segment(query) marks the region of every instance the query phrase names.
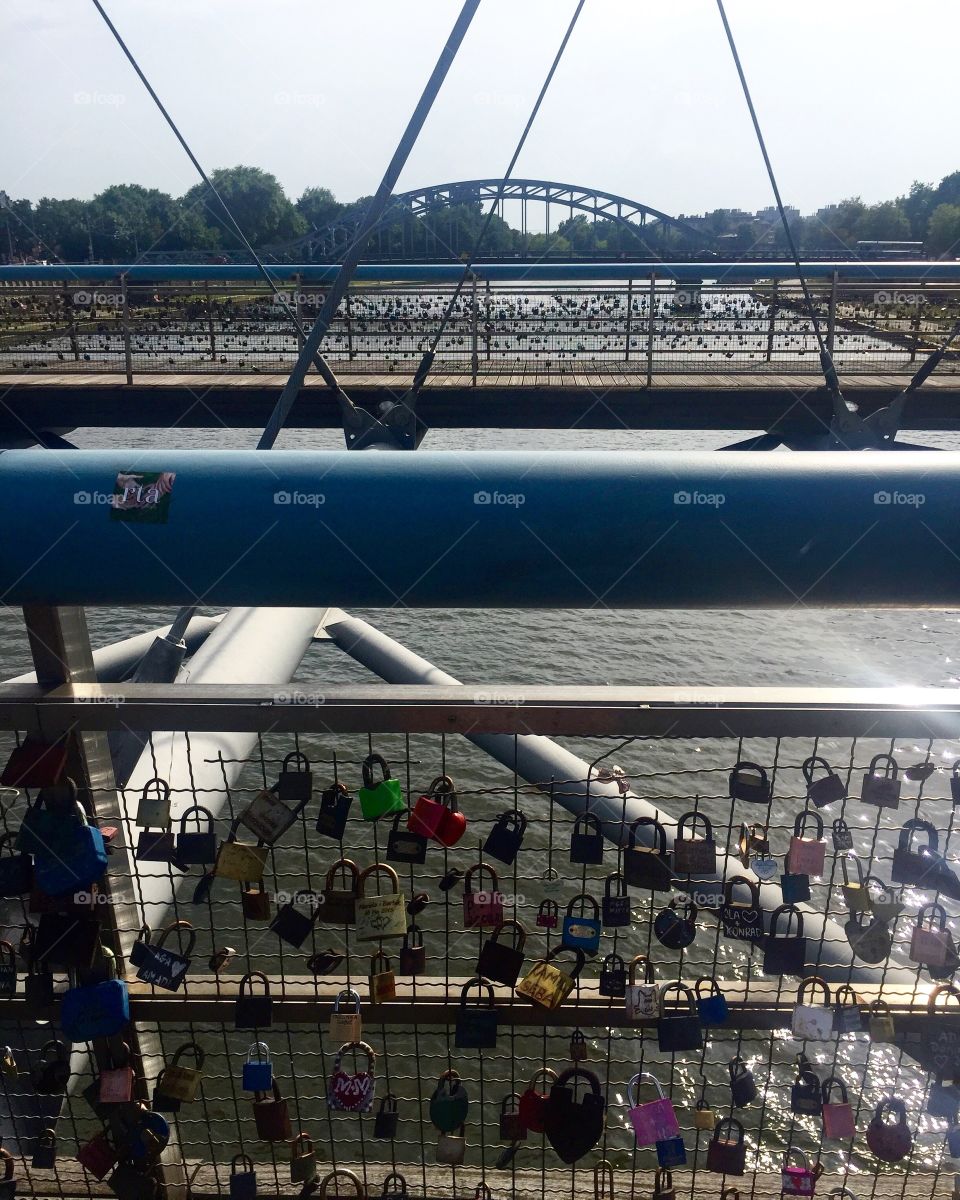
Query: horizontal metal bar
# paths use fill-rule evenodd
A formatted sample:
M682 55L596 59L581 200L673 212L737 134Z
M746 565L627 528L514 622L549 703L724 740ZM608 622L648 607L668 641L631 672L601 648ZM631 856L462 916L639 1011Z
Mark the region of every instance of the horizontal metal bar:
M396 455L282 451L191 451L153 449L0 451L0 596L6 604L130 604L315 605L319 602L362 607L789 608L813 606L952 608L960 606L960 452L830 454L529 452ZM149 472L162 472L173 489L161 507L149 499ZM137 504L138 484L144 509L118 513L111 504L116 488L126 487Z
M142 684L68 685L49 690L29 684L0 685L0 728L43 731L49 737L69 728L216 731L488 733L605 736L651 735L668 738L764 736L918 737L953 738L960 736L960 690L935 688L837 688L519 687L512 685L359 685L318 690L306 686Z

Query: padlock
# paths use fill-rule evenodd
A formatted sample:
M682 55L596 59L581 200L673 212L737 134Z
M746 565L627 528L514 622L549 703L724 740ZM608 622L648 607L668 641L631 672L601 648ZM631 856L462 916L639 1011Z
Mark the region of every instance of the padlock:
M55 1130L46 1127L38 1136L34 1144L31 1166L35 1169L50 1169L56 1165L57 1138Z
M631 901L624 877L618 872L613 872L606 877L602 902L602 923L605 928L617 928L630 927L632 920ZM616 891L611 890L615 887Z
M671 857L667 849L666 833L662 825L655 818L641 817L634 820L630 826L628 847L623 851L623 873L628 885L649 889L653 891L671 891L673 873ZM653 830L651 845L638 845L638 832L641 828Z
M90 1041L99 1037L111 1037L118 1033L130 1022L128 986L121 980L108 980L96 984L71 988L64 994L60 1009L60 1022L62 1031L70 1042Z
M371 754L364 759L362 766L363 786L358 790L362 817L368 821L376 821L382 816L404 811L406 807L403 798L402 789L399 781L391 777L390 768L381 755ZM376 780L373 769L376 765L382 773L380 781Z
M892 923L904 911L903 890L894 888L873 875L867 875L864 882L868 890L870 911L880 920L886 923Z
M504 1141L518 1141L526 1138L526 1130L521 1122L519 1106L520 1095L515 1092L503 1097L501 1104L499 1123L499 1138Z
M937 875L942 868L943 861L938 854L938 837L936 829L929 821L914 818L907 821L902 828L894 852L891 873L891 882L925 888L936 889ZM926 836L926 845L920 845L916 851L912 848L913 835L922 831Z
M576 1028L571 1035L569 1050L571 1060L575 1063L587 1061L589 1057L588 1045L583 1030Z
M136 814L136 824L145 828L169 828L171 820L170 786L165 780L155 777L147 782L143 787Z
M920 907L912 930L909 957L911 961L935 967L943 966L954 949L951 936L946 927L946 913L942 906L934 903ZM923 924L928 918L929 913L930 929ZM938 927L934 928L934 921L938 922Z
M426 837L407 828L401 829L399 824L405 812L399 812L394 815L392 826L387 838L386 857L388 861L417 865L425 863L428 841Z
M922 1036L924 1050L923 1065L941 1080L960 1081L960 1012L955 1008L951 1009L948 1002L951 998L960 1003L960 990L951 985L939 985L933 989L928 999L928 1013ZM945 1002L943 1007L937 1007L941 997Z
M571 898L567 906L562 928L562 944L571 949L579 949L587 954L594 955L599 948L601 933L600 907L595 899L587 893L581 893ZM575 914L574 907L579 900L579 912ZM586 905L590 906L591 916L586 915Z
M71 1073L69 1055L63 1042L58 1040L51 1040L44 1044L40 1051L40 1062L33 1075L34 1087L38 1093L49 1095L64 1095ZM53 1057L48 1053L53 1050Z
M816 1177L814 1171L810 1168L808 1160L804 1152L792 1146L785 1152L781 1175L781 1194L786 1197L809 1197L813 1195ZM798 1164L791 1160L799 1160Z
M774 880L779 872L779 865L776 859L768 852L754 854L750 860L750 867L760 880L766 882Z
M825 1040L831 1036L833 1031L833 1015L830 1010L831 998L829 987L823 979L817 976L808 976L800 982L797 992L797 1002L792 1015L791 1029L795 1037L811 1040ZM823 991L824 1005L807 1002L808 994L819 988Z
M901 782L898 777L898 765L890 754L877 754L871 760L868 772L862 777L861 802L880 808L898 809L900 800ZM880 774L880 763L884 765Z
M294 751L285 757L278 780L274 787L261 789L237 819L260 840L270 845L274 844L294 823L311 798L312 792L312 775L309 768L309 761L302 752ZM297 763L292 769L290 763Z
M396 979L389 960L382 950L378 950L371 958L368 980L370 999L371 1003L378 1004L396 998Z
M758 1091L754 1076L744 1060L740 1055L735 1055L728 1064L728 1068L732 1108L739 1108L747 1107L756 1098Z
M887 922L868 912L853 912L843 927L848 941L855 954L868 963L877 964L885 961L892 950L892 937Z
M870 903L870 895L865 883L862 864L859 858L852 853L848 853L840 858L840 862L843 879L841 890L848 909L851 913L869 911ZM857 876L855 881L850 881L849 866L851 862L855 865Z
M291 1141L292 1133L287 1103L282 1097L276 1078L272 1085L272 1094L256 1093L252 1108L258 1137L263 1141Z
M932 1116L946 1121L951 1125L956 1125L960 1116L960 1090L954 1085L945 1083L938 1078L931 1085L927 1096L926 1113Z
M426 794L418 798L408 819L408 828L414 832L430 838L447 847L451 847L457 843L466 831L467 824L465 815L459 810L457 796L453 783L449 776L441 775L433 780Z
M655 918L653 926L654 933L660 943L670 949L682 949L692 944L696 935L696 918L698 910L692 900L675 898Z
M696 1003L699 1020L703 1026L715 1026L723 1024L728 1018L729 1010L726 998L716 978L711 976L700 976L695 982ZM708 988L707 995L702 994L701 988L705 983Z
M229 1180L229 1192L230 1200L255 1200L257 1193L257 1180L253 1160L245 1154L238 1154L232 1159Z
M616 999L625 998L627 982L627 967L622 957L615 952L611 952L604 959L601 966L598 991L600 995Z
M14 748L0 776L0 786L15 788L43 788L55 786L59 781L66 765L67 747L65 738L47 744L34 737L26 737L23 742Z
M316 1154L312 1141L306 1133L302 1132L293 1139L291 1147L290 1177L292 1182L299 1183L308 1183L316 1178L317 1171Z
M771 789L765 769L758 764L745 760L741 760L736 763L729 776L729 794L732 799L761 804L769 804L771 799Z
M231 879L240 882L257 882L262 880L269 847L265 845L253 845L236 841L233 831L228 838L219 845L213 872L216 877Z
M576 964L569 974L559 969L550 961L560 953L571 953L568 947L558 946L548 952L545 958L538 960L516 987L517 994L528 998L536 1005L551 1010L557 1010L571 993L579 978L580 973L585 963L585 955L581 949L571 951L576 957Z
M18 1068L12 1048L9 1046L3 1046L0 1055L0 1071L9 1078L16 1080L19 1073Z
M138 955L137 979L174 992L179 990L186 976L196 941L196 932L190 922L178 919L164 928L156 942L143 944ZM170 933L176 934L180 948L179 953L167 948L165 944ZM185 951L180 937L182 930L187 933L187 943Z
M164 1093L174 1099L187 1103L194 1101L202 1078L202 1069L205 1057L204 1051L196 1042L190 1042L181 1046L176 1050L172 1061L165 1069L163 1089ZM195 1065L191 1067L179 1065L181 1058L188 1053L192 1055Z
M666 1169L686 1164L687 1158L684 1140L681 1134L671 1138L658 1140L656 1144L657 1160L660 1168Z
M422 931L416 924L411 924L405 933L398 957L398 974L414 976L421 974L426 970L426 955Z
M543 1067L534 1072L525 1090L520 1097L518 1108L521 1125L525 1132L543 1133L545 1126L546 1107L549 1097L549 1090L537 1091L537 1082L542 1076L549 1084L558 1080L558 1074L551 1068Z
M102 1131L96 1135L79 1149L75 1159L97 1179L102 1181L118 1161L118 1155L106 1132Z
M408 1200L409 1195L406 1181L403 1175L396 1171L392 1171L385 1177L381 1194L380 1200Z
M360 1042L362 1037L361 998L358 992L350 988L344 988L336 995L330 1017L329 1026L329 1034L337 1044Z
M70 913L45 913L40 917L31 951L33 962L49 967L86 968L92 966L100 945L100 924L96 917Z
M821 1082L811 1066L805 1065L798 1069L798 1075L791 1088L791 1111L796 1114L803 1115L821 1115L823 1104L823 1092Z
M135 1080L134 1071L131 1064L129 1048L125 1043L117 1057L119 1062L101 1070L98 1082L98 1104L124 1104L132 1100ZM116 1061L111 1053L111 1062Z
M459 1166L464 1162L466 1145L465 1134L465 1126L461 1125L457 1132L442 1132L437 1139L436 1160L438 1164Z
M463 907L465 928L498 927L504 920L503 910L504 900L503 894L499 891L499 882L495 871L487 863L481 862L472 865L465 873L463 881ZM473 891L472 885L475 872L482 876L487 873L491 881L488 889Z
M256 888L252 882L243 882L241 890L241 901L242 913L246 920L255 921L269 921L271 914L271 902L269 893L265 889L264 881L261 877L256 883Z
M385 863L374 863L359 874L358 891L355 909L356 936L358 941L381 941L388 938L403 938L407 931L407 919L406 906L396 871ZM385 875L392 890L382 894L368 893L365 889L372 876Z
M823 874L825 860L826 846L823 840L824 826L823 820L817 811L805 810L797 815L794 825L794 832L790 842L789 857L789 869L791 873L819 876ZM806 837L808 821L813 821L815 829L815 837Z
M280 773L275 788L278 795L285 805L300 810L307 805L312 797L312 774L308 757L299 749L287 754L283 760Z
M712 825L704 813L692 811L684 814L679 818L674 842L673 861L675 871L679 875L702 874L711 874L716 871L716 844L713 838ZM698 820L703 825L704 833L702 838L695 838L695 831ZM689 826L690 836L684 838L684 832Z
M272 1089L273 1075L273 1069L269 1049L266 1043L259 1041L254 1043L249 1047L242 1071L242 1089L248 1091L260 1091L265 1092Z
M789 904L778 906L771 914L769 932L765 942L762 970L764 974L781 975L789 974L803 976L806 959L806 939L803 933L803 916L800 910ZM778 936L778 925L781 917L785 918L786 933ZM796 933L789 933L791 918L796 920Z
M162 1068L157 1075L155 1082L151 1105L154 1112L174 1115L180 1112L181 1106L180 1100L166 1094L164 1090L164 1084L167 1068Z
M360 886L360 870L352 860L341 858L331 866L327 873L323 891L324 904L319 917L324 923L346 925L352 925L356 918L356 902Z
M364 1041L352 1041L341 1046L336 1055L327 1087L327 1099L329 1107L335 1111L364 1113L370 1111L373 1104L375 1088L375 1051ZM351 1073L344 1069L343 1058L350 1050L365 1057L366 1066Z
M13 898L30 892L33 885L33 863L30 855L26 853L15 853L5 856L0 853L0 897ZM0 852L9 843L13 841L14 836L12 832L5 832L0 838Z
M658 1047L661 1052L669 1053L701 1049L703 1044L702 1029L696 1007L694 994L691 989L680 983L675 982L665 985L660 991L660 1001L657 1025ZM686 1011L678 1014L673 1008L669 1012L667 1006L668 997L673 1001L673 992L682 995L686 1002Z
M802 764L801 769L807 784L806 793L807 799L819 809L840 800L846 799L847 793L846 786L841 778L824 758L817 756L810 756ZM814 774L819 766L827 773L819 779L814 779Z
M953 1159L960 1158L960 1126L955 1126L947 1131L947 1142L948 1152ZM957 1177L955 1177L954 1191L956 1195L957 1187Z
M645 955L637 955L630 962L625 999L625 1008L628 1019L635 1022L654 1019L659 1015L660 1003L659 987L655 980L653 965ZM637 982L638 969L642 963L644 970L643 982Z
M599 1080L595 1074L579 1065L561 1072L551 1088L544 1112L544 1131L551 1146L563 1163L570 1165L583 1157L600 1141L603 1134L605 1119L605 1104ZM575 1086L578 1079L586 1083L586 1089L580 1099L576 1097Z
M540 928L552 929L557 927L559 923L559 907L556 901L552 899L545 899L539 904L537 915L535 921L536 926Z
M269 927L282 941L297 948L301 947L314 928L314 924L322 902L315 891L308 889L296 891L291 900L277 911Z
M739 1176L745 1174L746 1149L743 1126L737 1119L730 1117L719 1120L715 1125L713 1135L708 1147L707 1160L707 1170L717 1173Z
M514 863L522 843L527 825L527 819L520 809L515 808L507 810L500 814L490 831L482 847L482 854L493 858L508 866Z
M771 852L767 826L761 823L742 824L738 844L738 856L744 868L749 868L753 858L769 856Z
M842 984L836 989L834 996L833 1029L839 1034L860 1033L863 1029L863 1019L860 1004L860 999L852 987L848 984Z
M482 1049L496 1048L497 1038L498 1014L494 1002L493 990L489 983L476 976L463 985L455 1026L455 1046L459 1048ZM479 1004L468 1004L469 995L472 988L477 988L483 998Z
M0 940L0 996L5 997L15 996L17 990L17 972L16 953L11 943L5 940Z
M175 861L185 866L194 865L207 865L215 862L217 849L213 815L206 807L195 804L186 809L180 819L174 854ZM196 831L187 830L187 819L195 813Z
M55 1004L53 975L48 971L37 971L29 970L24 981L24 997L31 1012L38 1017L47 1012Z
M633 1127L638 1147L653 1146L659 1141L680 1136L680 1129L671 1100L665 1096L659 1080L651 1073L644 1072L633 1075L627 1084L628 1114ZM656 1088L657 1099L640 1104L635 1097L642 1081L648 1081Z
M346 827L353 798L343 783L335 781L331 786L322 792L320 806L316 823L316 832L336 840L342 840Z
M398 1102L396 1096L388 1092L381 1100L374 1121L374 1137L384 1140L391 1140L395 1138L398 1131L399 1119Z
M760 901L759 885L745 876L736 875L728 878L724 886L723 901L720 911L720 917L724 936L749 941L762 940L764 936L763 917ZM748 888L751 900L747 903L733 900L733 888L738 885Z
M912 1148L913 1140L906 1121L906 1109L904 1103L897 1098L887 1097L878 1104L867 1130L866 1141L872 1152L883 1161L893 1163L898 1162L909 1154ZM897 1121L891 1122L886 1119L889 1113L895 1114Z
M430 1097L429 1106L429 1114L431 1122L441 1133L451 1133L464 1124L469 1107L469 1097L458 1071L449 1068L439 1076L437 1085Z
M876 999L870 1005L868 1011L868 1028L871 1041L877 1043L893 1043L895 1035L895 1028L892 1014L887 1003L881 999Z
M516 983L523 965L526 932L522 924L516 920L510 919L499 923L481 949L477 965L477 974L489 980L513 987ZM507 945L501 939L503 932L509 928L511 944Z
M134 857L139 861L150 862L172 862L175 855L175 841L173 831L167 827L163 829L144 829L139 833Z
M34 884L50 897L82 891L101 879L107 867L107 852L100 830L90 825L82 805L77 800L67 811L57 814L58 821L47 833L44 841L34 848Z
M601 822L595 814L588 812L582 812L576 817L571 835L570 850L570 863L595 865L603 862L604 842Z
M854 845L852 832L843 818L836 818L832 824L832 838L834 850L837 854L852 852Z
M272 1023L272 1000L268 978L261 972L252 972L243 976L239 982L237 998L235 1004L235 1015L234 1028L240 1030L254 1030L270 1028ZM253 987L254 980L259 980L263 986L263 995L254 994Z
M714 1111L706 1098L707 1081L704 1077L701 1089L701 1093L694 1110L693 1114L694 1128L699 1131L712 1131L715 1125L716 1119Z

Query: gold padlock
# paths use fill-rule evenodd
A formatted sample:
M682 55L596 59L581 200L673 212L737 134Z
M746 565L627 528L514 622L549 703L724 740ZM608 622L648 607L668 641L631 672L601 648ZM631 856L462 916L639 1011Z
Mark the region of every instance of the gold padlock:
M329 1031L332 1038L339 1044L360 1041L362 1036L361 1002L359 994L352 989L343 989L338 993L330 1016ZM341 1010L341 1003L346 1007Z
M372 1003L376 1004L396 998L396 986L395 975L390 965L390 961L381 950L371 957L371 965L369 979L370 998Z
M700 1097L694 1110L694 1129L713 1132L716 1122L716 1117L714 1111L707 1101L706 1096L707 1081L704 1077L702 1085Z
M214 874L219 877L231 879L241 882L257 882L262 879L269 847L251 845L230 840L221 843L215 863Z
M11 1046L4 1046L0 1064L3 1074L15 1080L18 1076L18 1069Z
M895 1039L895 1029L893 1017L886 1002L881 999L876 999L868 1008L869 1024L869 1034L872 1042L883 1043L892 1043Z
M463 1163L465 1155L465 1126L461 1125L457 1134L443 1132L439 1134L436 1153L436 1161L441 1164L452 1165L459 1165Z

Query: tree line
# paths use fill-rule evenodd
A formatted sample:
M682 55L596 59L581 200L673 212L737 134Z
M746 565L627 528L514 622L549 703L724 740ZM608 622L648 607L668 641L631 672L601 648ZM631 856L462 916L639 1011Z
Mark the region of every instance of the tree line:
M0 218L6 225L0 255L8 260L133 261L150 252L185 252L202 259L240 252L242 244L214 199L200 183L179 197L135 184L119 184L107 188L90 200L43 198L35 203L1 194ZM497 216L492 222L482 249L485 254L614 255L701 249L720 238L730 251L740 253L786 249L784 234L776 215L769 209L756 213L720 209L683 219L701 234L701 244L673 228L656 222L641 229L576 213L548 233L522 233ZM869 206L856 197L826 206L806 217L791 209L790 225L801 252L828 254L852 251L860 240L920 241L929 256L960 256L960 170L933 184L915 182L904 196ZM212 181L249 241L257 248L280 247L313 232L339 226L342 231L319 246L319 255L335 255L370 198L341 204L327 187L309 187L293 202L275 177L259 168L240 166L213 171ZM472 250L484 219L480 203L463 203L416 215L408 213L389 221L375 234L368 251L372 256L448 257Z

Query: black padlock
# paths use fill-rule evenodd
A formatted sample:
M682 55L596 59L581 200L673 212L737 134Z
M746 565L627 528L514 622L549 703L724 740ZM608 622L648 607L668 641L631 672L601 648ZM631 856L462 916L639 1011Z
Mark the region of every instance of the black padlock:
M665 829L655 818L641 817L631 822L628 845L623 854L623 870L626 881L629 885L650 889L654 891L671 891L673 874L671 855L667 851ZM653 829L653 845L638 845L638 829L647 827Z
M624 998L626 994L627 974L627 967L622 957L615 952L611 952L603 959L599 979L599 994L611 998Z
M798 1075L791 1089L791 1109L792 1113L820 1116L823 1102L821 1081L808 1065L799 1070Z
M36 1169L49 1169L55 1166L57 1143L56 1134L53 1129L47 1128L42 1131L35 1141L31 1166Z
M267 977L261 972L250 972L240 980L235 1007L235 1028L242 1030L261 1030L269 1028L272 1023L272 1001ZM263 986L263 993L259 995L253 993L253 980L259 980Z
M852 833L846 822L843 818L836 818L832 824L832 839L835 852L840 853L852 851L854 846Z
M406 819L408 814L404 811L396 813L387 840L386 857L388 861L406 864L421 865L425 863L428 839L424 836L408 829L405 825L401 830L399 822Z
M847 795L846 786L841 778L824 758L817 756L810 756L802 764L801 769L807 783L807 799L819 809L839 800L844 800ZM819 765L827 773L819 779L814 779L814 773Z
M793 904L810 900L811 896L809 875L800 873L785 872L781 875L780 882L782 896L785 903Z
M604 841L601 822L595 814L588 812L583 812L576 818L571 836L570 851L570 862L578 864L595 865L603 862Z
M215 861L217 846L213 815L208 809L195 804L184 811L180 819L179 832L176 840L175 857L178 864L186 865L206 865ZM193 832L186 829L187 818L192 814L196 814L197 831ZM201 830L201 823L205 818L206 828Z
M707 1170L717 1173L741 1176L745 1173L746 1153L745 1135L742 1124L734 1118L730 1117L719 1120L714 1129L714 1134L708 1147L707 1162Z
M342 840L348 819L353 798L343 783L336 782L322 793L320 807L316 823L316 832L336 840Z
M518 809L514 808L501 813L487 837L482 849L483 855L488 855L507 865L513 865L521 845L527 825L526 816Z
M399 1120L398 1102L396 1096L388 1092L381 1100L374 1119L374 1137L385 1140L391 1140L397 1136Z
M13 840L14 835L11 831L0 835L0 897L11 898L27 894L31 890L33 883L33 863L30 854L24 853L3 856L2 851L5 844Z
M771 789L765 769L758 764L745 760L741 760L736 763L729 776L729 794L731 798L745 802L769 804L771 797Z
M661 1052L674 1053L680 1051L697 1050L703 1047L702 1028L696 1006L695 996L691 989L677 982L665 985L661 990L660 997L659 1015L657 1024L658 1046ZM666 1003L668 994L675 991L683 996L688 1004L685 1012L679 1012L675 1009L667 1010Z
M40 1051L41 1062L34 1073L34 1086L38 1093L49 1095L59 1095L64 1093L71 1074L70 1065L70 1057L65 1045L62 1041L54 1039L44 1044ZM52 1049L53 1053L52 1058L47 1052Z
M402 945L399 952L398 974L414 976L423 973L426 968L426 957L422 931L416 924L411 924L405 933Z
M283 941L297 948L301 947L313 928L321 902L314 891L306 889L296 892L290 902L278 910L269 927Z
M509 919L502 922L493 930L489 939L484 943L479 956L477 967L478 974L489 980L513 987L516 983L523 965L526 930L520 922L514 919ZM505 929L510 929L511 944L507 945L501 938Z
M525 1139L527 1132L522 1122L519 1107L520 1095L514 1092L504 1097L502 1101L499 1122L499 1135L501 1140L511 1142Z
M764 937L763 914L760 903L760 891L758 883L744 876L737 875L729 877L724 885L723 904L720 910L720 915L724 936L750 941L759 940ZM746 903L733 900L733 888L738 885L747 888L750 894L750 901Z
M604 894L602 901L602 922L604 927L613 928L630 926L632 921L631 901L624 877L618 872L614 872L606 876Z
M674 898L668 907L661 911L654 920L654 933L661 944L671 949L682 949L692 944L696 935L696 918L698 910L691 900Z
M732 1102L732 1107L737 1108L747 1107L756 1097L759 1091L752 1073L742 1058L738 1054L728 1064Z
M312 794L312 774L307 756L302 751L293 751L284 758L281 771L275 789L277 795L286 806L300 809L309 802Z
M928 821L914 817L903 824L894 852L891 873L891 882L933 889L936 885L936 876L940 869L943 861L938 855L939 841L936 828ZM917 849L913 849L913 836L922 832L926 837L926 845L920 844Z
M24 987L24 993L28 1008L35 1017L39 1011L49 1008L55 1004L54 987L54 979L52 973L46 970L38 971L31 971L25 976Z
M498 1014L494 1004L493 988L478 976L463 985L455 1026L455 1043L456 1048L491 1049L496 1047L497 1039ZM486 1003L474 1004L467 1004L470 989L475 987L486 992Z
M769 933L765 942L762 970L764 974L781 975L789 974L803 976L806 957L806 939L803 933L803 914L791 904L785 904L774 909L770 917ZM785 917L785 933L778 935L778 924L781 917ZM797 933L789 933L791 917L796 919Z

